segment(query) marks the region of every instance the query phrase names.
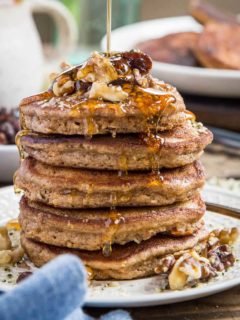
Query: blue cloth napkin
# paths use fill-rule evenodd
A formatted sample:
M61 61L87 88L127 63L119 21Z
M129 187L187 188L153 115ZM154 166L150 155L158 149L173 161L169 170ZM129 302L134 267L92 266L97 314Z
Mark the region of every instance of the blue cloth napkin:
M86 295L87 288L86 273L85 269L81 261L77 257L70 255L62 255L52 261L37 271L31 276L25 280L14 289L0 296L0 319L3 320L92 320L93 318L83 313L82 308ZM99 318L102 320L131 320L130 316L126 311L118 310L109 313Z

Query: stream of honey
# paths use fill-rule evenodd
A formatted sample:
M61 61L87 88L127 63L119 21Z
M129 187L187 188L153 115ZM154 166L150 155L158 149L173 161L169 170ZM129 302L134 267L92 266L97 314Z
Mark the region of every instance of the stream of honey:
M108 56L110 56L111 50L111 29L112 21L111 21L112 16L111 12L112 14L112 0L107 0L107 10L106 23L107 39L107 52Z
M15 139L15 143L18 149L20 158L20 161L23 161L24 159L24 152L23 148L21 144L21 139L22 137L27 135L31 133L33 133L29 130L20 130L16 135ZM15 194L21 194L23 190L19 188L18 187L16 184L17 172L15 172L13 176L13 180L14 190ZM21 116L21 111L20 114Z
M127 156L123 153L119 156L118 163L120 171L126 174L127 174L128 170L128 163Z
M29 130L24 129L24 130L19 131L16 135L15 139L15 143L18 149L20 158L22 161L24 158L24 153L23 148L21 144L21 139L24 135L25 136L29 134L31 134L33 133Z
M120 213L114 208L111 208L109 212L107 217L108 221L107 224L108 222L107 230L103 237L102 242L103 240L103 246L102 251L103 255L107 257L111 255L112 249L112 244L114 236L119 228L119 226L121 222L122 217Z

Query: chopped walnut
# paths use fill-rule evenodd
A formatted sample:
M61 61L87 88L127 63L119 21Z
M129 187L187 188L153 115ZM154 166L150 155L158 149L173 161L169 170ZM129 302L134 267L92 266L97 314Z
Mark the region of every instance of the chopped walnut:
M11 263L14 264L21 260L24 254L24 252L21 246L13 247L12 246L11 240L8 233L8 226L2 226L4 227L0 227L0 266L4 266Z
M174 265L171 272L170 272L168 280L169 280L169 283L170 289L174 290L178 290L183 289L187 282L187 275L183 272L179 270L179 267L186 257L188 257L190 256L185 254L179 258Z
M216 246L219 242L219 238L215 236L216 235L212 233L212 235L211 233L208 239L208 243L209 247L211 247Z
M11 241L9 237L7 228L5 227L0 227L0 250L7 250L11 249Z
M135 68L134 70L133 68L133 71L134 77L136 81L141 87L145 88L149 87L149 78L145 75L141 75L140 71L138 71L140 70Z
M212 267L208 259L201 256L194 250L190 250L179 257L179 258L174 265L169 275L169 283L170 289L175 290L180 290L184 288L187 284L189 285L193 284L198 280L205 280L216 275L216 273Z
M63 71L60 75L52 75L53 82L52 89L56 96L63 96L81 90L79 86L81 84L82 89L82 83L87 83L87 88L82 92L84 95L91 85L97 82L105 84L110 84L118 86L120 84L127 82L137 84L141 87L146 89L150 87L157 90L161 90L162 88L151 86L155 83L149 73L152 67L152 61L147 55L139 51L133 50L129 52L114 53L109 57L94 51L91 56L84 64L70 68L69 64L62 63L61 67ZM116 93L114 93L114 97L109 101L121 101L126 98L126 93L122 93L120 97L116 98L115 99ZM113 93L108 91L108 96ZM114 91L120 91L119 87ZM93 95L91 91L89 95Z
M109 59L109 58L103 56L97 52L93 52L89 60L80 68L79 69L77 73L77 79L89 82L92 82L99 81L103 83L109 83L117 79L118 78L118 74Z
M69 75L65 74L56 78L53 84L53 93L57 96L62 96L66 94L69 94L73 92L75 88L75 84L74 82Z
M213 268L217 270L218 271L223 271L227 269L234 264L235 260L235 259L231 251L231 248L227 245L221 245L211 250L208 254L208 258Z
M112 101L112 102L121 101L125 100L128 96L128 93L124 92L120 86L114 86L105 84L107 83L99 82L98 81L93 83L91 88L89 92L87 94L89 98L101 98L105 100Z
M198 222L190 224L180 224L176 225L176 226L171 232L171 234L175 235L175 236L190 235L194 233L197 227L198 228L201 224L201 227L204 223L204 221L202 220L199 222Z
M165 82L153 77L150 74L149 76L149 85L150 87L155 89L158 90L168 90L168 86Z
M230 244L230 245L235 243L239 235L239 229L237 228L230 228L232 229L228 229L214 230L213 234L218 238L221 244Z
M154 269L154 272L157 274L166 273L171 269L174 264L176 260L174 256L172 255L168 255L170 256L167 256L160 261L158 266Z
M60 67L63 72L64 71L72 67L71 66L71 65L64 61L60 64Z
M14 264L18 262L22 259L24 254L24 250L19 246L11 250L1 250L0 253L0 266L4 266L11 263Z
M57 78L59 74L54 72L53 72L49 74L49 78L52 82L53 81Z

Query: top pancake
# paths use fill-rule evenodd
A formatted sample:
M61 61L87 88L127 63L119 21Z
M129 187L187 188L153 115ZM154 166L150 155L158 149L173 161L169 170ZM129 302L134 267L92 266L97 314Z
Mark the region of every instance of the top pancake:
M164 91L167 95L156 95L147 93L140 89L128 86L129 98L125 101L120 103L93 99L86 100L76 93L69 96L58 97L54 97L51 93L47 92L24 99L20 105L20 109L22 121L22 127L35 132L48 134L83 135L91 136L96 134L115 133L132 133L145 131L149 128L161 131L172 128L183 123L189 116L185 111L185 106L182 98L175 88L169 86ZM168 103L172 98L172 93L176 98L176 102L172 103Z
M138 52L130 52L112 55L109 59L95 52L84 65L72 68L59 75L54 81L52 88L45 92L23 99L20 105L21 127L25 129L40 133L50 134L79 135L91 136L96 134L145 132L151 129L163 131L184 123L190 116L187 112L182 98L175 88L171 86L152 78L150 74L151 66L151 59L145 54Z

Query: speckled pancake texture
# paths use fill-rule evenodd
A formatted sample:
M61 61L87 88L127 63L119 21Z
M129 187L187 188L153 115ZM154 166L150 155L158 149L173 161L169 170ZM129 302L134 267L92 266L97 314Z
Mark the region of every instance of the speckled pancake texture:
M138 243L149 238L158 233L165 233L177 236L191 235L201 228L203 223L202 218L205 211L205 206L199 195L190 200L168 206L154 207L103 209L60 209L29 201L26 197L23 197L20 204L20 214L19 218L22 229L27 237L36 241L53 245L88 250L97 250L103 248L106 243L115 243L124 244L131 241Z
M48 166L30 158L26 158L22 163L15 179L15 185L20 189L24 190L25 194L30 200L40 202L57 207L70 208L91 208L121 206L155 206L171 204L177 201L184 201L189 199L195 195L204 184L205 178L203 167L198 161L186 166L174 169L163 169L160 173L144 172L130 172L127 174L120 175L115 171L106 171L88 170Z
M110 135L103 135L95 136L90 139L80 136L65 136L30 134L23 135L20 142L25 153L33 158L49 165L58 166L73 167L106 170L120 170L124 171L133 170L150 170L153 168L174 168L191 163L198 159L201 155L204 149L212 140L212 133L200 124L187 121L184 127L177 127L171 130L149 135L145 134L119 134L114 138Z

